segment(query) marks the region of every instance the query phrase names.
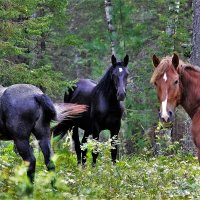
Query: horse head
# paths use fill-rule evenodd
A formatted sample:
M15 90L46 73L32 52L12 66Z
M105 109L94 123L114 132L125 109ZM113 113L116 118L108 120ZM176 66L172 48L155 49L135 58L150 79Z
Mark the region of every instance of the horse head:
M117 100L119 101L123 101L125 99L126 93L127 80L128 76L128 71L127 66L129 61L129 57L127 54L124 58L123 62L117 62L117 60L115 56L113 54L111 58L112 66L113 71L112 69L111 77L114 83L115 89L116 87L117 95Z
M153 64L155 68L154 72L151 78L151 82L156 86L157 94L160 104L160 110L159 115L161 122L172 122L174 118L174 111L177 105L179 104L181 95L181 89L179 81L179 70L178 66L180 65L179 58L177 54L175 54L171 57L166 57L161 60L155 55L152 56Z

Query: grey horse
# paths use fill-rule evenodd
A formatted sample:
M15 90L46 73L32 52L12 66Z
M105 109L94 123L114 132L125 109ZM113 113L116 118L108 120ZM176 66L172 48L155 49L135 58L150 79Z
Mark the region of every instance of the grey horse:
M57 120L57 121L65 119L67 117L75 115L86 110L84 106L80 107L79 105L69 104L53 104L52 100L37 87L29 84L16 84L5 88L0 85L0 140L13 140L16 148L23 160L29 163L27 174L31 182L33 183L34 179L36 160L29 142L30 136L32 132L38 141L43 154L45 163L48 170L54 170L55 168L53 161L51 161L51 157L52 153L50 141L51 136L50 125L51 120Z

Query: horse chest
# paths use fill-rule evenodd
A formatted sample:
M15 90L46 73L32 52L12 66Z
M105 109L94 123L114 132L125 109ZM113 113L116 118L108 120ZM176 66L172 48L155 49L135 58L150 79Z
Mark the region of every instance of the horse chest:
M107 106L102 107L97 110L96 110L94 118L98 121L98 123L106 128L110 126L111 125L113 126L115 123L121 120L122 112L122 110L120 106L113 106L105 105Z

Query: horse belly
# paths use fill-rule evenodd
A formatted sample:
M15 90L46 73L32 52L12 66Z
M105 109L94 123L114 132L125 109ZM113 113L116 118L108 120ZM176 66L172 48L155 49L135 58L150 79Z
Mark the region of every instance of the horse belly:
M121 112L108 112L103 114L103 113L96 115L97 116L97 120L99 125L99 128L102 130L113 130L113 128L118 127L119 123L120 125L121 117Z
M80 117L76 119L73 119L74 125L75 125L84 130L89 130L90 124L89 116L90 115L86 114L85 115Z
M0 131L0 140L6 141L11 140L12 140L12 137L9 135L5 133L1 133Z

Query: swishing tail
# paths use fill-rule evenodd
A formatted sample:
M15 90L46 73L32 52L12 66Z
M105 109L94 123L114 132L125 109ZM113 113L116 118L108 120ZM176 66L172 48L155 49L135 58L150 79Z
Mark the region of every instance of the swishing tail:
M70 118L76 117L77 116L81 113L86 111L87 110L87 106L86 105L82 105L67 103L56 103L54 104L50 98L47 95L43 94L41 95L39 95L35 96L36 101L40 104L44 111L45 119L49 120L54 120L58 122L58 123Z
M79 114L84 112L87 111L87 106L85 105L81 105L69 103L56 103L55 102L54 107L56 111L56 120L57 122L61 122L70 118L78 117Z
M59 136L59 139L61 139L67 132L69 130L73 127L73 121L69 119L79 117L83 112L87 111L87 107L86 105L82 105L67 103L55 103L54 106L56 110L57 115L56 119L56 123L54 123L51 127L53 134L54 137Z

